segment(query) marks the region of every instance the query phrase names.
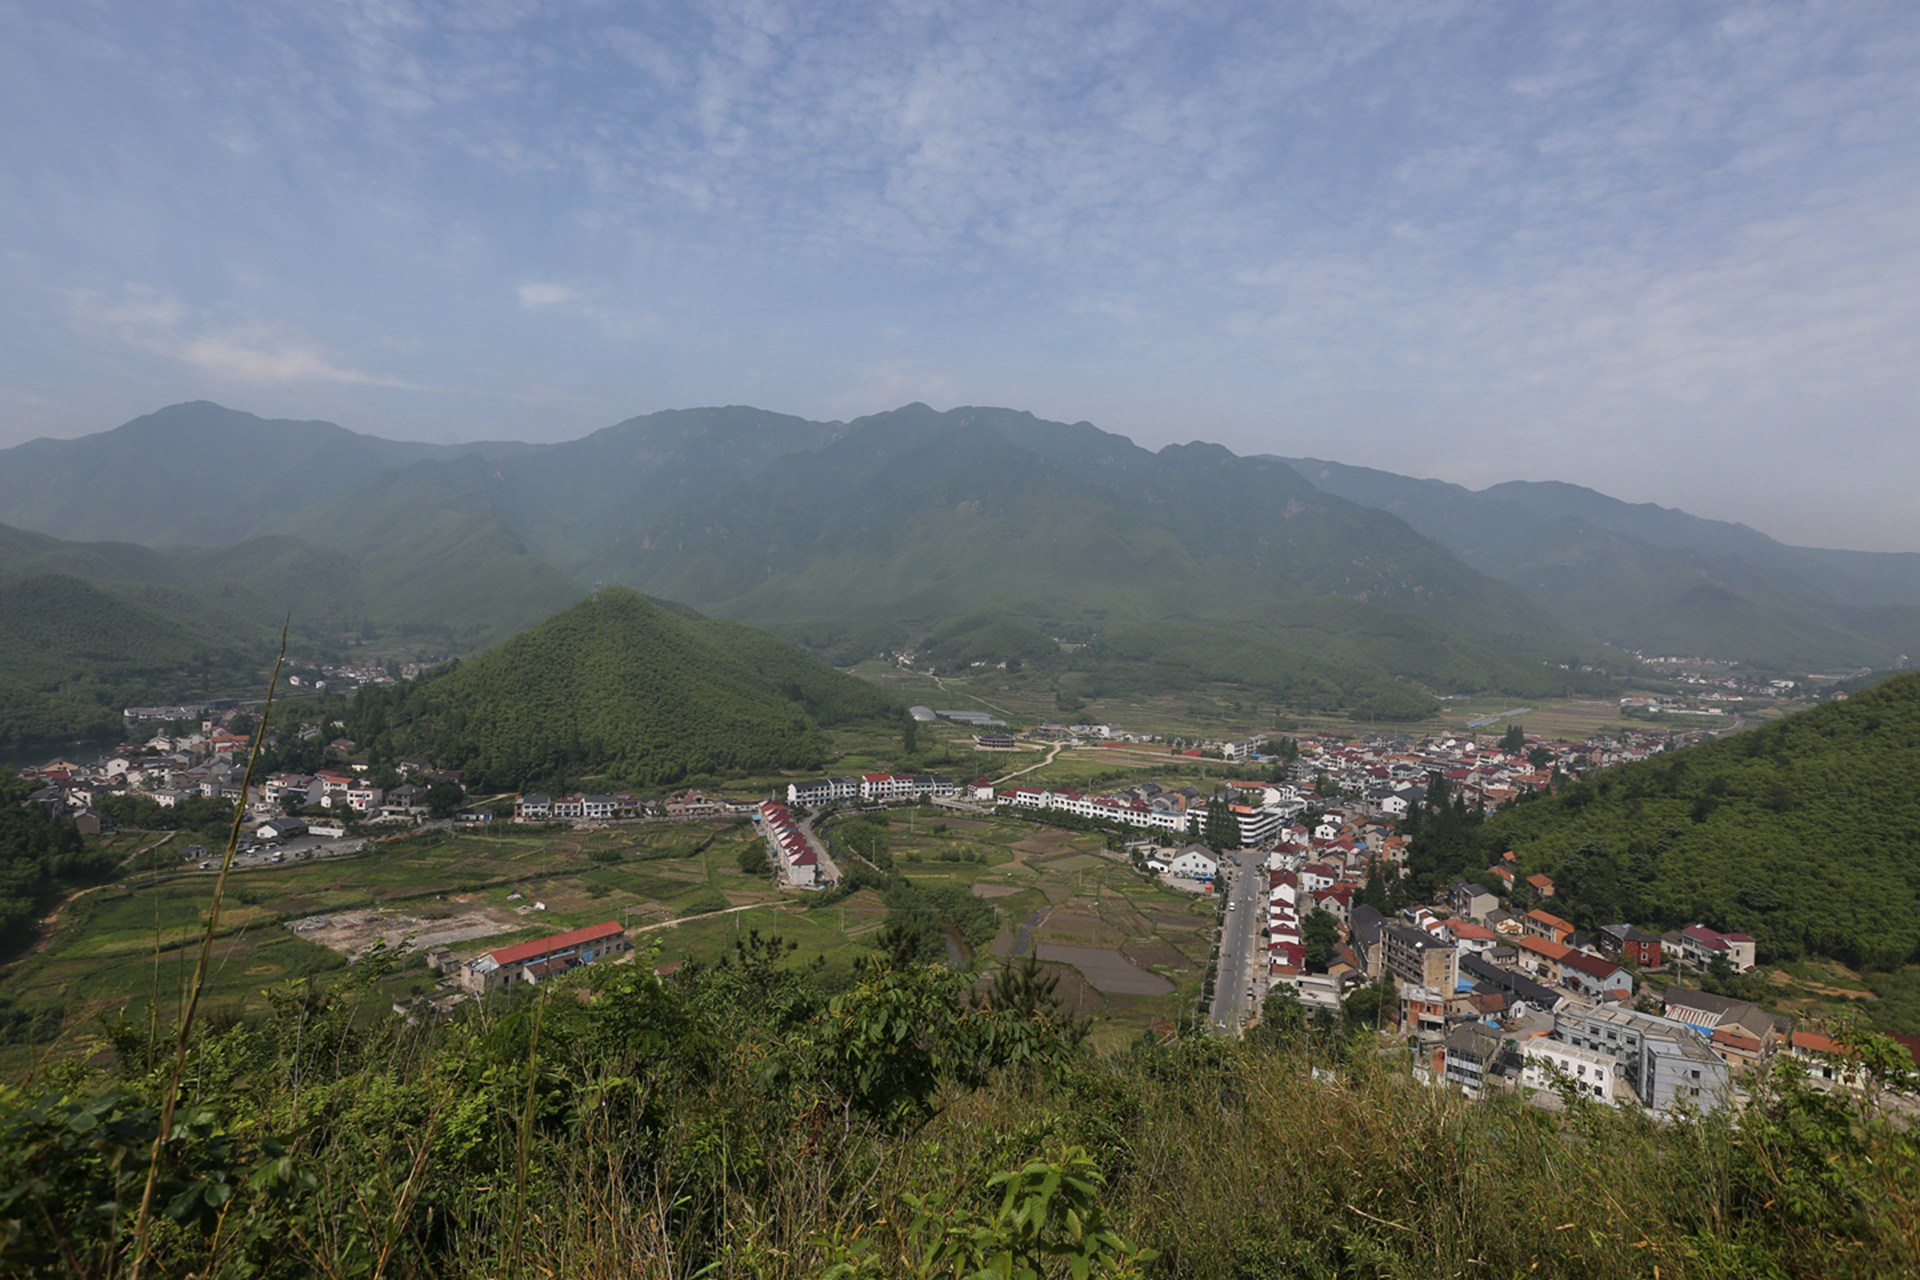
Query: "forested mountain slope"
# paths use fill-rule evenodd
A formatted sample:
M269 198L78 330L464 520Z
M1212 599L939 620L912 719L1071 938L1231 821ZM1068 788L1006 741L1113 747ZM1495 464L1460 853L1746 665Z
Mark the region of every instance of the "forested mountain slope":
M867 684L828 668L785 641L730 621L706 618L617 587L605 589L494 649L408 685L361 691L353 705L349 731L389 759L414 752L467 772L469 784L485 789L518 790L588 776L637 787L668 785L692 776L817 767L826 755L822 726L860 720L889 725L899 719L901 708Z
M12 577L0 571L0 746L111 736L123 730L122 710L128 703L178 699L254 678L268 654L263 633L244 625L237 636L220 625L216 606L192 594L162 587L117 593L64 574L40 573Z
M1457 870L1478 874L1500 850L1514 849L1526 871L1546 870L1557 882L1556 908L1587 928L1623 920L1671 929L1698 922L1755 936L1763 962L1811 954L1884 969L1920 958L1920 709L1920 673L1746 732L1606 771L1557 795L1519 804L1491 819L1475 841L1455 854Z
M924 640L948 661L1061 661L1067 639L1083 665L1128 679L1249 681L1314 706L1346 705L1382 715L1423 715L1434 692L1502 689L1523 696L1608 687L1569 668L1606 657L1518 591L1475 570L1399 521L1315 490L1288 466L1197 443L1150 452L1087 424L1062 425L1010 410L905 408L848 423L817 423L740 406L647 414L562 445L403 446L316 423L270 422L199 403L174 407L94 438L38 442L6 452L0 511L41 527L160 541L203 535L279 539L240 558L243 589L307 615L434 633L453 650L477 648L563 606L589 586L617 582L775 629L843 662ZM328 586L318 599L298 581L310 565ZM38 495L61 493L57 512Z
M1556 665L1590 650L1520 593L1473 571L1403 524L1318 492L1282 463L1237 458L1214 445L1177 446L1154 454L1086 424L1069 426L1002 409L963 409L942 413L917 405L855 422L822 449L791 455L759 477L675 507L620 540L598 561L597 574L820 643L845 637L848 648L934 636L935 644L983 661L1031 655L1038 636L1060 637L1087 646L1084 660L1152 661L1209 678L1244 679L1293 695L1326 690L1335 702L1394 676L1448 691L1497 687L1527 693L1564 689L1570 677ZM993 636L1013 642L996 653Z
M1481 490L1314 459L1291 459L1303 476L1322 489L1402 518L1477 568L1521 588L1559 619L1588 637L1649 652L1691 654L1784 668L1856 664L1886 668L1920 645L1920 556L1789 547L1745 526L1709 520L1650 504L1629 504L1578 486L1553 482L1509 482Z

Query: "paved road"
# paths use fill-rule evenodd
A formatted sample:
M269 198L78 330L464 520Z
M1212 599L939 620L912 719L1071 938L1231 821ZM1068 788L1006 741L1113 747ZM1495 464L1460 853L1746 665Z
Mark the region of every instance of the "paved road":
M841 879L842 873L827 851L826 842L817 836L813 829L813 817L810 815L798 821L798 827L814 849L817 859L817 884L824 886L835 884ZM777 848L770 848L770 856L778 863L780 852Z
M1251 852L1230 854L1223 858L1223 871L1233 871L1224 889L1231 907L1224 913L1214 998L1208 1012L1209 1028L1214 1034L1235 1035L1251 1012L1247 991L1259 974L1259 963L1265 960L1265 883L1263 855Z

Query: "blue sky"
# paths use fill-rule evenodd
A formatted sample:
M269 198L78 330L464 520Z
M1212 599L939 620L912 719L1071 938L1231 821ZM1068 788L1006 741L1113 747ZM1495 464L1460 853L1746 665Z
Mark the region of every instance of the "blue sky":
M270 416L321 417L393 437L565 439L651 409L728 402L841 419L908 403L1006 405L1126 433L1146 445L1211 438L1239 451L1313 455L1479 485L1511 478L1560 478L1825 545L1920 551L1920 4L1854 3L889 4L547 4L501 0L203 3L0 3L0 443L101 430L172 401L202 397Z

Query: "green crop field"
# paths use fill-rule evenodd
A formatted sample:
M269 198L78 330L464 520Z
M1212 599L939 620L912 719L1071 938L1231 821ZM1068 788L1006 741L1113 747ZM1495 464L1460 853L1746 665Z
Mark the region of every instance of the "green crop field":
M761 841L754 827L737 819L586 830L502 828L496 833L433 833L389 841L352 856L236 870L230 877L202 1003L209 1009L235 1015L264 1006L270 991L292 979L341 971L372 938L481 919L482 934L446 945L459 956L609 918L633 929L638 959L656 966L716 959L748 930L777 936L794 945L795 958L850 976L858 956L871 953L888 912L878 893L867 889L833 903L741 872L739 855ZM1120 1039L1176 1018L1198 990L1211 945L1212 905L1148 882L1104 848L1103 836L1067 832L1015 819L915 809L894 811L886 828L896 867L917 885L959 885L996 907L1000 932L991 951L966 959L985 971L1016 945L1085 944L1091 936L1166 978L1173 991L1159 997L1101 993L1070 965L1058 965L1062 993L1095 1024L1096 1039ZM65 1028L59 1048L83 1047L107 1019L171 1014L193 968L216 877L180 863L180 838L118 837L130 857L122 880L69 899L37 948L6 966L4 997L19 1009L59 1008ZM431 992L435 980L415 947L368 994L369 1017L398 998ZM48 1051L45 1043L0 1045L0 1070L16 1075Z

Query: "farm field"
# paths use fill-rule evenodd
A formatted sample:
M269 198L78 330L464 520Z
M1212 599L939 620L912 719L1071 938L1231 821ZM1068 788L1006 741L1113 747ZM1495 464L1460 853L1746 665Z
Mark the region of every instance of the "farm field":
M787 898L766 877L749 877L739 869L740 850L760 842L751 825L737 820L610 829L427 834L381 844L367 854L238 870L231 875L202 1004L211 1012L239 1012L263 1005L268 990L285 981L347 967L347 953L358 951L380 934L428 933L443 922L473 938L451 946L460 955L608 919L638 927L704 911ZM132 861L123 880L69 900L39 947L6 966L4 996L18 1008L59 1007L71 1036L96 1035L102 1019L171 1011L190 973L216 878L210 873L181 869L177 857L163 847ZM431 990L434 981L416 950L368 997L371 1005ZM5 1046L0 1066L11 1070L22 1062L24 1046ZM478 920L498 926L490 936L461 926ZM370 913L386 917L386 927L364 919L352 928L348 920ZM290 924L327 921L295 932ZM337 936L337 948L316 940ZM402 918L423 927L400 929Z
M1274 732L1302 732L1359 737L1371 733L1426 734L1469 731L1497 735L1510 723L1506 712L1525 707L1514 717L1531 733L1572 740L1649 723L1622 718L1616 701L1606 698L1555 698L1524 700L1501 694L1446 699L1437 715L1419 722L1370 722L1341 716L1300 713L1253 689L1221 684L1170 692L1126 691L1091 698L1070 714L1059 709L1048 677L1036 674L983 670L934 680L923 673L899 669L890 663L872 661L855 668L855 673L909 701L943 708L992 709L1019 725L1055 720L1119 723L1129 730L1166 735L1231 737ZM1774 714L1756 705L1747 716Z
M1123 1043L1148 1027L1170 1029L1197 999L1211 952L1217 909L1213 900L1166 887L1135 872L1125 859L1106 851L1104 835L1069 831L1008 817L962 817L937 811L895 814L888 826L888 843L895 867L919 885L959 885L996 907L999 926L988 957L978 957L984 970L991 962L1034 953L1060 980L1057 990L1067 1007L1089 1019L1095 1044Z
M794 959L848 978L886 921L887 908L873 889L832 902L741 872L740 854L761 844L754 826L737 819L585 830L505 828L498 833L435 833L387 842L370 853L233 872L201 1004L207 1016L232 1016L263 1007L274 987L320 974L342 981L351 961L375 943L417 941L367 993L370 1017L396 999L433 990L423 947L441 944L461 956L611 918L633 931L637 960L659 967L720 957L747 930L791 942ZM971 818L935 810L895 810L886 826L895 867L917 884L961 886L997 908L999 933L990 952L974 958L982 969L1038 946L1072 1008L1093 1020L1095 1040L1121 1041L1152 1025L1170 1026L1198 992L1211 949L1212 903L1148 882L1103 848L1104 838L998 817ZM3 998L17 1010L58 1009L64 1030L53 1052L86 1051L112 1019L167 1018L190 977L215 876L182 868L169 840L121 837L133 857L122 880L69 899L37 949L6 966ZM49 1053L47 1044L0 1044L0 1075L17 1076Z

